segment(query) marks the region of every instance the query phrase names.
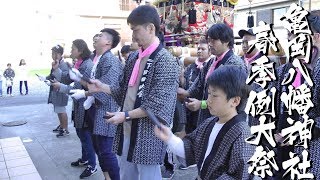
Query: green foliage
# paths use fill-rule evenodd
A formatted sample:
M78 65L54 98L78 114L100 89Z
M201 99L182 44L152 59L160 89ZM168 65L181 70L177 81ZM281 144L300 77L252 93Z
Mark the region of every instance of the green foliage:
M28 75L29 77L36 76L35 74L37 74L43 76L48 76L50 73L50 69L32 69L34 70L30 70L28 73Z

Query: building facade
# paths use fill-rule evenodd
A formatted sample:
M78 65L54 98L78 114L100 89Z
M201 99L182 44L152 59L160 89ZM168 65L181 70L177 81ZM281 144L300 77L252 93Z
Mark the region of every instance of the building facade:
M0 47L4 53L3 59L0 63L0 68L2 71L8 62L12 63L13 68L17 67L20 59L25 59L29 66L40 69L49 68L51 64L51 47L57 44L62 44L65 48L65 54L70 54L72 41L76 39L84 39L87 43L90 49L93 50L92 43L92 37L102 29L107 27L117 30L120 34L122 39L117 48L120 49L122 45L127 42L131 42L131 31L127 23L127 17L130 13L137 5L136 1L130 0L67 0L69 1L61 0L50 1L36 0L12 0L2 4L0 8L0 19L2 26L0 36L1 40Z

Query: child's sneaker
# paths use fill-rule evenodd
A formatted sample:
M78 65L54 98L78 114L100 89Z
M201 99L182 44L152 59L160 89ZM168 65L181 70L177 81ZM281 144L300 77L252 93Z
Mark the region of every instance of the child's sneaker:
M60 137L65 137L69 135L70 134L67 130L61 129L57 135L55 136L59 138Z
M96 172L97 174L97 168L95 167L91 167L89 164L85 170L84 170L80 176L80 179L86 178L91 176L95 174Z
M77 167L80 166L84 166L88 164L88 161L82 161L82 159L80 158L76 161L71 163L71 166Z

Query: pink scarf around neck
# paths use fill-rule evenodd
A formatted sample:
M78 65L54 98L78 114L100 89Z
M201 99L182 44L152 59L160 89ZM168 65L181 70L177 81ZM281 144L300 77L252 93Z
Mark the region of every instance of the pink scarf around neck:
M296 72L297 72L294 82L292 84L295 88L299 87L301 84L301 80L302 74L298 68L296 68Z
M244 55L245 63L246 61L247 65L252 63L255 59L260 53L260 52L259 50L256 54L251 57L246 57L246 55Z
M129 81L129 85L130 87L134 86L137 80L139 72L140 64L141 60L145 57L149 56L156 50L160 43L159 39L157 37L156 40L147 48L146 48L143 52L141 47L139 50L139 54L138 58L135 63L131 76Z
M83 61L82 59L78 59L75 64L74 67L78 70L79 69L81 64Z
M228 50L221 55L222 56L217 57L214 63L213 63L208 71L207 75L206 76L206 81L208 78L213 72L217 65L224 57L227 53L228 52L230 51Z
M202 69L203 67L203 65L205 61L201 62L202 61L199 61L198 57L195 61L195 65L196 64L198 69Z

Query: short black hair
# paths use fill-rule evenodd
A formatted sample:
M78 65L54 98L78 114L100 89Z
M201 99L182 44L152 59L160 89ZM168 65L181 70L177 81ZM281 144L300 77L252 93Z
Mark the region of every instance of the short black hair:
M121 51L119 52L124 53L129 53L130 51L130 45L124 45L121 49Z
M230 49L233 48L234 42L234 37L232 29L227 25L223 23L219 23L212 25L209 29L206 35L207 40L209 38L216 40L218 40L218 39L222 42L227 43L228 41L228 45Z
M320 10L313 10L315 11L311 11L308 16L307 19L313 33L320 33Z
M61 45L57 45L53 47L52 46L51 50L59 54L63 55L64 51L64 49Z
M99 32L104 32L110 34L112 37L112 48L111 46L112 50L114 48L119 44L120 40L120 35L116 30L108 28L105 28L103 29Z
M154 7L147 5L142 5L138 7L131 12L127 19L127 23L129 24L136 25L143 25L147 23L150 23L154 25L155 27L155 35L158 35L160 28L160 19L157 11Z
M85 60L89 59L89 58L91 54L91 52L88 47L86 42L84 40L80 39L77 39L72 42L74 46L79 50L77 51L81 51L82 52L80 56L83 59L81 60Z
M216 69L209 77L207 81L209 86L218 88L224 91L227 97L227 100L230 100L231 98L239 96L241 99L240 103L236 108L238 112L243 111L250 91L250 86L246 84L247 75L246 71L238 66L234 65L225 65Z
M100 36L98 35L100 34L95 34L93 37L93 39Z
M164 46L164 35L161 30L160 32L159 30L159 32L157 36L161 44Z
M11 63L8 63L7 66L11 66Z

